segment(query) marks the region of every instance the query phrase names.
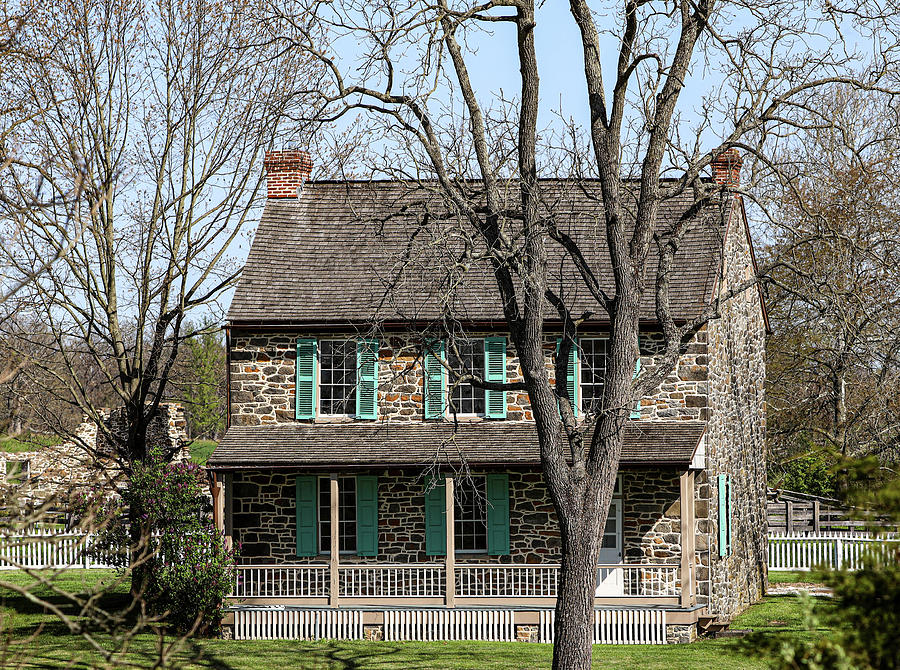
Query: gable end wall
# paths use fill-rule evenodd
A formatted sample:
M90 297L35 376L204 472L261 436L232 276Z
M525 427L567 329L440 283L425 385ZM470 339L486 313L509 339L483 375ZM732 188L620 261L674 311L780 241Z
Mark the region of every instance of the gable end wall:
M709 601L711 614L721 620L728 620L762 597L767 579L765 494L766 488L765 431L765 325L760 294L755 285L724 303L720 317L709 324L709 360L710 419L707 431L707 462L705 471L698 473L697 499L698 548L709 546L709 566L700 566L698 573L701 601ZM754 268L742 207L738 204L733 210L725 241L725 259L720 291L725 292L753 277ZM717 477L720 473L729 475L732 488L732 552L724 557L719 556L718 492Z

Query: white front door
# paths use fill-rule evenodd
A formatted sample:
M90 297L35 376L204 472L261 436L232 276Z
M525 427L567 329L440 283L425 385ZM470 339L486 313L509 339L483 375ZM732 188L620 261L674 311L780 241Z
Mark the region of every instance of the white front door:
M614 498L611 502L609 512L603 534L602 542L598 560L599 566L617 565L621 564L623 559L622 546L622 501ZM595 596L620 596L624 594L623 581L623 572L622 568L598 567Z

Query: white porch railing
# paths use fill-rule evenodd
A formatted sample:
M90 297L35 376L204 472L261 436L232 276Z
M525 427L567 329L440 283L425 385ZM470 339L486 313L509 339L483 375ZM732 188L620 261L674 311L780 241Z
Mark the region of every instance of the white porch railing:
M509 565L496 566L479 564L479 565L456 565L457 595L461 597L555 597L557 593L558 575L559 564Z
M659 564L655 565L631 565L609 566L614 570L622 570L623 595L638 597L676 597L680 594L679 581L679 572L680 568L678 565Z
M557 597L559 564L519 565L469 565L457 566L457 595L464 597ZM598 588L598 596L621 597L677 597L679 593L679 566L662 564L649 565L637 564L598 565L598 575L602 581Z
M444 566L437 564L433 565L421 564L377 565L339 566L339 592L341 597L443 597L445 593Z
M237 566L235 584L232 597L244 598L249 597L327 597L329 590L329 566L311 565L290 566L280 565L262 565L258 566Z
M445 570L443 564L359 564L338 566L339 595L343 598L440 598L446 595ZM455 566L456 596L467 598L556 598L558 589L559 564L514 564L500 565L470 564ZM328 597L330 584L329 567L324 565L259 565L261 566L238 566L233 597ZM676 597L680 594L679 566L660 564L618 565L598 566L598 597Z
M838 569L855 570L861 568L865 555L872 555L881 560L894 560L895 553L900 547L900 537L893 535L881 535L877 537L867 533L831 532L817 534L809 533L785 533L776 532L768 534L768 566L771 571L789 570L806 571L819 567Z

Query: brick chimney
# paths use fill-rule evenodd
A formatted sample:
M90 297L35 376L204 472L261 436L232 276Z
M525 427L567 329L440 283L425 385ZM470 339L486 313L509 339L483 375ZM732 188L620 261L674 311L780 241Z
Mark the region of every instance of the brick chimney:
M732 148L725 151L712 161L712 174L714 183L732 188L736 188L740 186L740 174L743 160L739 152L736 149Z
M267 173L267 198L298 198L304 183L309 177L312 169L312 158L308 152L297 149L287 149L275 151L266 151L264 161L264 167Z

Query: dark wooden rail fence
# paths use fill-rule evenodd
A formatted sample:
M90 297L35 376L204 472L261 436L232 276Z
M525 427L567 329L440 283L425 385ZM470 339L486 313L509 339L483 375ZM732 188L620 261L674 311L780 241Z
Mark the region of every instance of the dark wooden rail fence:
M769 489L767 493L767 515L769 532L808 532L817 534L822 532L863 530L874 526L893 527L874 512L841 506L840 501L785 490Z

